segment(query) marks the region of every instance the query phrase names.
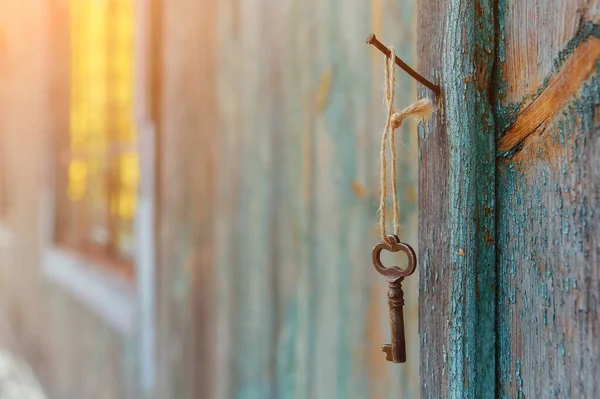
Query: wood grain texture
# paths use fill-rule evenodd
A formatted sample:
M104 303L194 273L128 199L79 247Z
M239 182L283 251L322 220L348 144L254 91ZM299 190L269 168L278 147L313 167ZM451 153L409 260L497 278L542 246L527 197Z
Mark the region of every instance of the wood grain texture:
M500 151L513 149L497 159L498 224L497 228L498 264L498 396L505 398L543 397L598 397L598 359L600 355L597 337L600 327L598 315L600 270L599 216L600 168L599 116L600 96L598 77L600 70L598 17L600 1L556 1L549 2L499 2L498 51L502 55L496 69L496 120L499 132L507 134L498 141Z
M520 111L516 119L498 141L497 151L502 153L510 150L535 131L547 120L551 118L573 98L577 93L583 83L588 80L590 76L596 72L596 65L600 55L600 39L592 36L578 45L558 72L551 77L543 89L530 104Z
M206 1L181 0L176 2L166 1L160 2L162 19L159 29L163 33L160 45L160 88L159 163L159 233L158 237L160 266L157 275L159 323L158 341L159 349L159 389L157 398L196 398L211 397L214 390L214 328L215 274L220 265L215 257L214 216L215 203L214 188L216 146L213 138L219 128L216 99L216 23L217 3Z
M421 130L419 147L420 223L419 239L420 273L421 396L425 398L457 398L494 397L494 341L495 255L494 232L494 123L488 96L494 53L494 36L493 3L488 1L432 1L420 2L418 33L421 71L442 86L442 93L434 119Z
M518 103L542 85L546 77L550 75L553 69L555 60L558 54L578 31L581 25L587 22L600 22L598 18L600 7L596 1L574 0L514 2L514 1L499 0L497 5L499 12L497 18L498 36L498 60L501 64L502 83L499 99L505 104Z
M415 65L414 0L332 1L290 0L152 1L150 87L154 96L150 112L157 128L157 328L157 398L378 398L417 397L419 389L419 351L417 332L417 278L406 280L406 314L409 363L400 366L386 362L379 346L390 341L386 282L371 266L371 248L377 243L378 153L385 114L382 105L383 58L363 41L373 31L409 63ZM68 92L63 83L68 76L68 41L44 33L50 25L66 36L68 1L50 0L60 17L46 19L37 4L2 3L2 38L20 38L26 46L0 45L2 84L2 126L10 132L12 151L33 155L10 165L20 185L15 194L16 246L1 250L2 299L35 367L52 396L63 398L140 398L138 341L119 336L87 309L56 287L39 283L38 222L37 201L44 178L40 178L46 125L64 133ZM416 244L417 206L416 172L417 156L416 123L406 123L398 135L402 239ZM415 83L399 71L396 104L402 108L415 99ZM61 90L47 98L38 93L55 84ZM3 260L10 259L23 267L17 269ZM55 39L62 47L49 46Z
M413 344L406 367L387 363L379 347L390 338L385 279L380 279L370 263L371 247L376 243L377 155L384 116L381 91L383 58L363 42L372 29L393 43L404 58L411 61L414 37L410 30L413 6L411 1L329 2L291 0L274 3L263 0L244 2L228 0L219 5L219 114L223 126L218 140L220 163L217 173L218 317L217 397L256 398L355 398L414 397L418 391L418 347ZM401 181L405 239L414 242L416 219L416 144L413 125L407 124L401 135L407 147L399 145L406 177ZM416 279L406 284L409 289L408 303L409 340L416 341ZM414 98L414 86L408 77L399 76L398 104L405 105ZM370 24L369 14L377 15L376 23L388 26L385 32Z

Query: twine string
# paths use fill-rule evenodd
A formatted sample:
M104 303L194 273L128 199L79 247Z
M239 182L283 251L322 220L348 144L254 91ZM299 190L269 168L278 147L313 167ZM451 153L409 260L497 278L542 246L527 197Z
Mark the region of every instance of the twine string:
M427 119L432 114L433 108L429 99L425 99L419 100L403 109L401 112L394 112L395 81L396 82L395 66L394 62L395 58L395 52L393 48L389 46L390 56L385 58L385 100L387 108L387 116L382 138L380 155L381 163L380 178L381 192L379 212L380 218L380 231L382 240L389 245L393 244L386 234L387 169L386 148L386 143L389 139L390 153L391 159L390 172L393 207L393 230L395 235L399 236L400 231L399 212L399 207L397 191L397 159L395 143L395 132L407 117L414 117L423 119Z

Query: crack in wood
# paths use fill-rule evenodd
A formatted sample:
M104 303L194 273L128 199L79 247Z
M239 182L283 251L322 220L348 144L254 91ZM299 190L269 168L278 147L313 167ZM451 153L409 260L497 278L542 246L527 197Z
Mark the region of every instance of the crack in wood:
M557 113L578 91L581 86L596 69L596 65L600 58L600 39L592 36L577 47L569 59L555 75L551 77L546 88L527 106L521 112L516 119L508 128L505 134L497 142L497 151L501 154L511 150L535 131L549 118Z

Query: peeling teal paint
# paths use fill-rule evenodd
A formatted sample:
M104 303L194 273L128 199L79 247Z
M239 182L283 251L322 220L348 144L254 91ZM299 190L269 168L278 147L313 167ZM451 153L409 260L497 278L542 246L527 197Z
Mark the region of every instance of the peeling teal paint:
M492 3L487 1L473 3L456 0L449 2L446 15L447 41L446 50L443 54L443 87L449 151L449 205L448 224L450 275L448 298L449 302L449 344L447 357L448 391L450 398L478 397L493 397L494 375L494 277L495 251L494 244L494 122L488 98L487 86L492 68L494 49L494 28Z
M219 228L231 232L226 238L227 263L221 291L228 300L218 309L219 319L225 319L219 352L219 398L346 398L416 396L418 378L412 378L418 371L418 351L415 344L409 348L411 363L404 367L386 364L385 359L371 338L389 331L385 284L379 296L373 294L373 282L380 279L369 264L371 249L377 238L371 231L376 219L378 143L384 115L379 88L382 74L373 73L374 51L363 43L372 28L369 15L374 7L370 2L285 0L281 1L219 1L219 71L224 143L228 165L219 165L219 190L224 192L225 202L231 202L231 222L219 218ZM412 37L401 30L412 21L412 1L403 2L396 12L386 14L388 32L384 36L410 64L414 47ZM411 102L412 81L398 73L397 106ZM414 158L400 163L405 175L416 175ZM406 222L415 208L402 198L402 216ZM415 181L414 176L399 181L399 191L404 194ZM417 285L417 279L407 282L407 306L417 304L408 289ZM388 374L373 371L373 351L381 357L377 365ZM404 226L407 240L415 223L414 218ZM416 326L410 315L406 331L415 334ZM353 191L354 182L364 184L364 194ZM229 148L232 142L239 150L231 156ZM232 19L237 18L235 32L231 32ZM409 124L399 133L408 136ZM237 62L243 53L244 63Z
M572 54L576 47L590 37L600 38L600 25L589 22L583 24L577 33L558 54L553 63L552 70L539 87L532 93L524 97L521 101L504 103L501 101L505 96L507 86L506 82L502 79L502 68L505 61L504 54L505 49L504 40L505 19L504 12L498 11L496 34L499 39L496 44L498 53L502 55L497 63L494 73L494 92L497 99L494 110L495 115L497 138L501 137L510 125L516 118L521 108L530 101L539 96L539 94L545 90L553 75L556 74ZM502 10L506 9L506 0L498 0L498 10ZM509 156L510 150L508 153L498 154L502 156ZM564 145L564 137L560 140ZM600 63L597 67L600 68Z
M446 310L438 298L447 294L448 351L434 339L422 340L422 348L434 347L439 356L429 355L443 365L436 368L425 359L427 375L435 375L423 385L423 393L452 398L498 397L515 399L529 397L572 397L593 394L592 383L584 382L579 387L568 371L582 366L592 374L593 356L582 348L598 347L591 342L589 315L598 307L597 284L590 264L599 263L594 247L600 223L590 215L598 212L599 202L588 197L600 191L597 164L599 90L598 76L591 76L562 110L548 118L539 133L502 154L493 153L494 145L483 138L486 134L500 138L522 110L541 94L581 43L600 34L598 25L583 22L572 38L551 62L544 48L537 48L539 71L550 70L539 87L532 87L531 82L504 82L503 67L509 79L518 79L520 62L528 64L525 73L537 82L535 56L505 40L510 37L535 46L535 33L530 44L522 30L537 25L521 26L523 16L509 13L538 10L539 5L523 6L507 0L466 2L444 1L443 58L424 56L426 68L441 68L442 117L421 133L421 152L428 178L440 185L432 176L443 163L432 162L425 150L435 150L445 155L443 133L447 134L448 158L448 216L441 223L447 231L447 243L429 232L437 226L427 220L423 223L427 230L420 235L422 245L428 240L448 247L448 259L433 249L427 259L427 269L422 275L424 309ZM442 281L448 280L449 292L433 288L430 281L439 269ZM481 353L495 353L491 377L478 367L488 366ZM479 313L487 304L495 304L496 319L487 319ZM429 198L438 198L425 183L426 207L440 212ZM490 350L471 338L475 331L494 345ZM509 94L525 87L528 93L517 101L507 101ZM481 219L483 201L493 212L492 220ZM447 370L448 393L436 386ZM481 239L488 233L492 236L491 254ZM478 157L488 150L492 151L492 162ZM574 359L583 359L588 363L578 366ZM482 279L497 289L482 286ZM484 380L488 391L480 392ZM490 393L495 382L497 390ZM420 313L428 321L428 314Z
M589 385L578 386L563 374L567 369L581 367L572 363L571 351L579 351L579 359L586 359L590 345L585 339L584 325L577 317L579 311L592 312L597 300L575 306L575 298L581 298L585 291L593 288L578 284L579 278L589 279L590 238L596 234L598 222L591 215L599 205L587 200L587 192L598 192L598 178L590 168L590 151L598 145L596 120L599 94L596 75L583 83L579 92L544 132L554 150L540 152L538 148L546 148L541 140L538 147L514 151L511 158L500 158L497 165L498 209L498 306L499 312L497 329L500 396L507 398L533 397L542 391L534 387L542 386L546 397L572 397L591 393ZM554 74L577 43L592 34L597 35L598 27L587 24L560 54L558 61L554 63ZM524 374L525 370L536 370L537 375L556 375L548 381ZM549 349L541 352L529 352L542 340ZM500 119L507 117L506 109L498 111L496 116ZM538 330L536 326L536 314L540 315L542 323ZM531 268L517 267L515 275L515 265L522 265L529 261ZM571 335L564 334L566 323L570 325ZM537 294L530 298L525 292L533 290ZM588 348L581 352L580 345ZM529 151L526 156L519 151Z

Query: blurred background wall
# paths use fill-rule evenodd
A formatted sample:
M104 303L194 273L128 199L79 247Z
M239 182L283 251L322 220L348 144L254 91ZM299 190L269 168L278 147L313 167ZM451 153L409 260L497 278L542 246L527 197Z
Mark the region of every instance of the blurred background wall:
M414 0L218 0L5 0L0 5L0 305L24 355L35 370L50 398L409 398L418 397L417 277L406 280L408 364L396 365L386 362L379 346L390 341L386 281L371 267L371 248L378 240L377 220L380 138L384 122L382 56L363 41L373 31L411 65L416 65ZM417 149L415 124L406 123L399 135L399 186L404 240L416 245ZM415 99L415 84L399 71L396 104L399 109Z

